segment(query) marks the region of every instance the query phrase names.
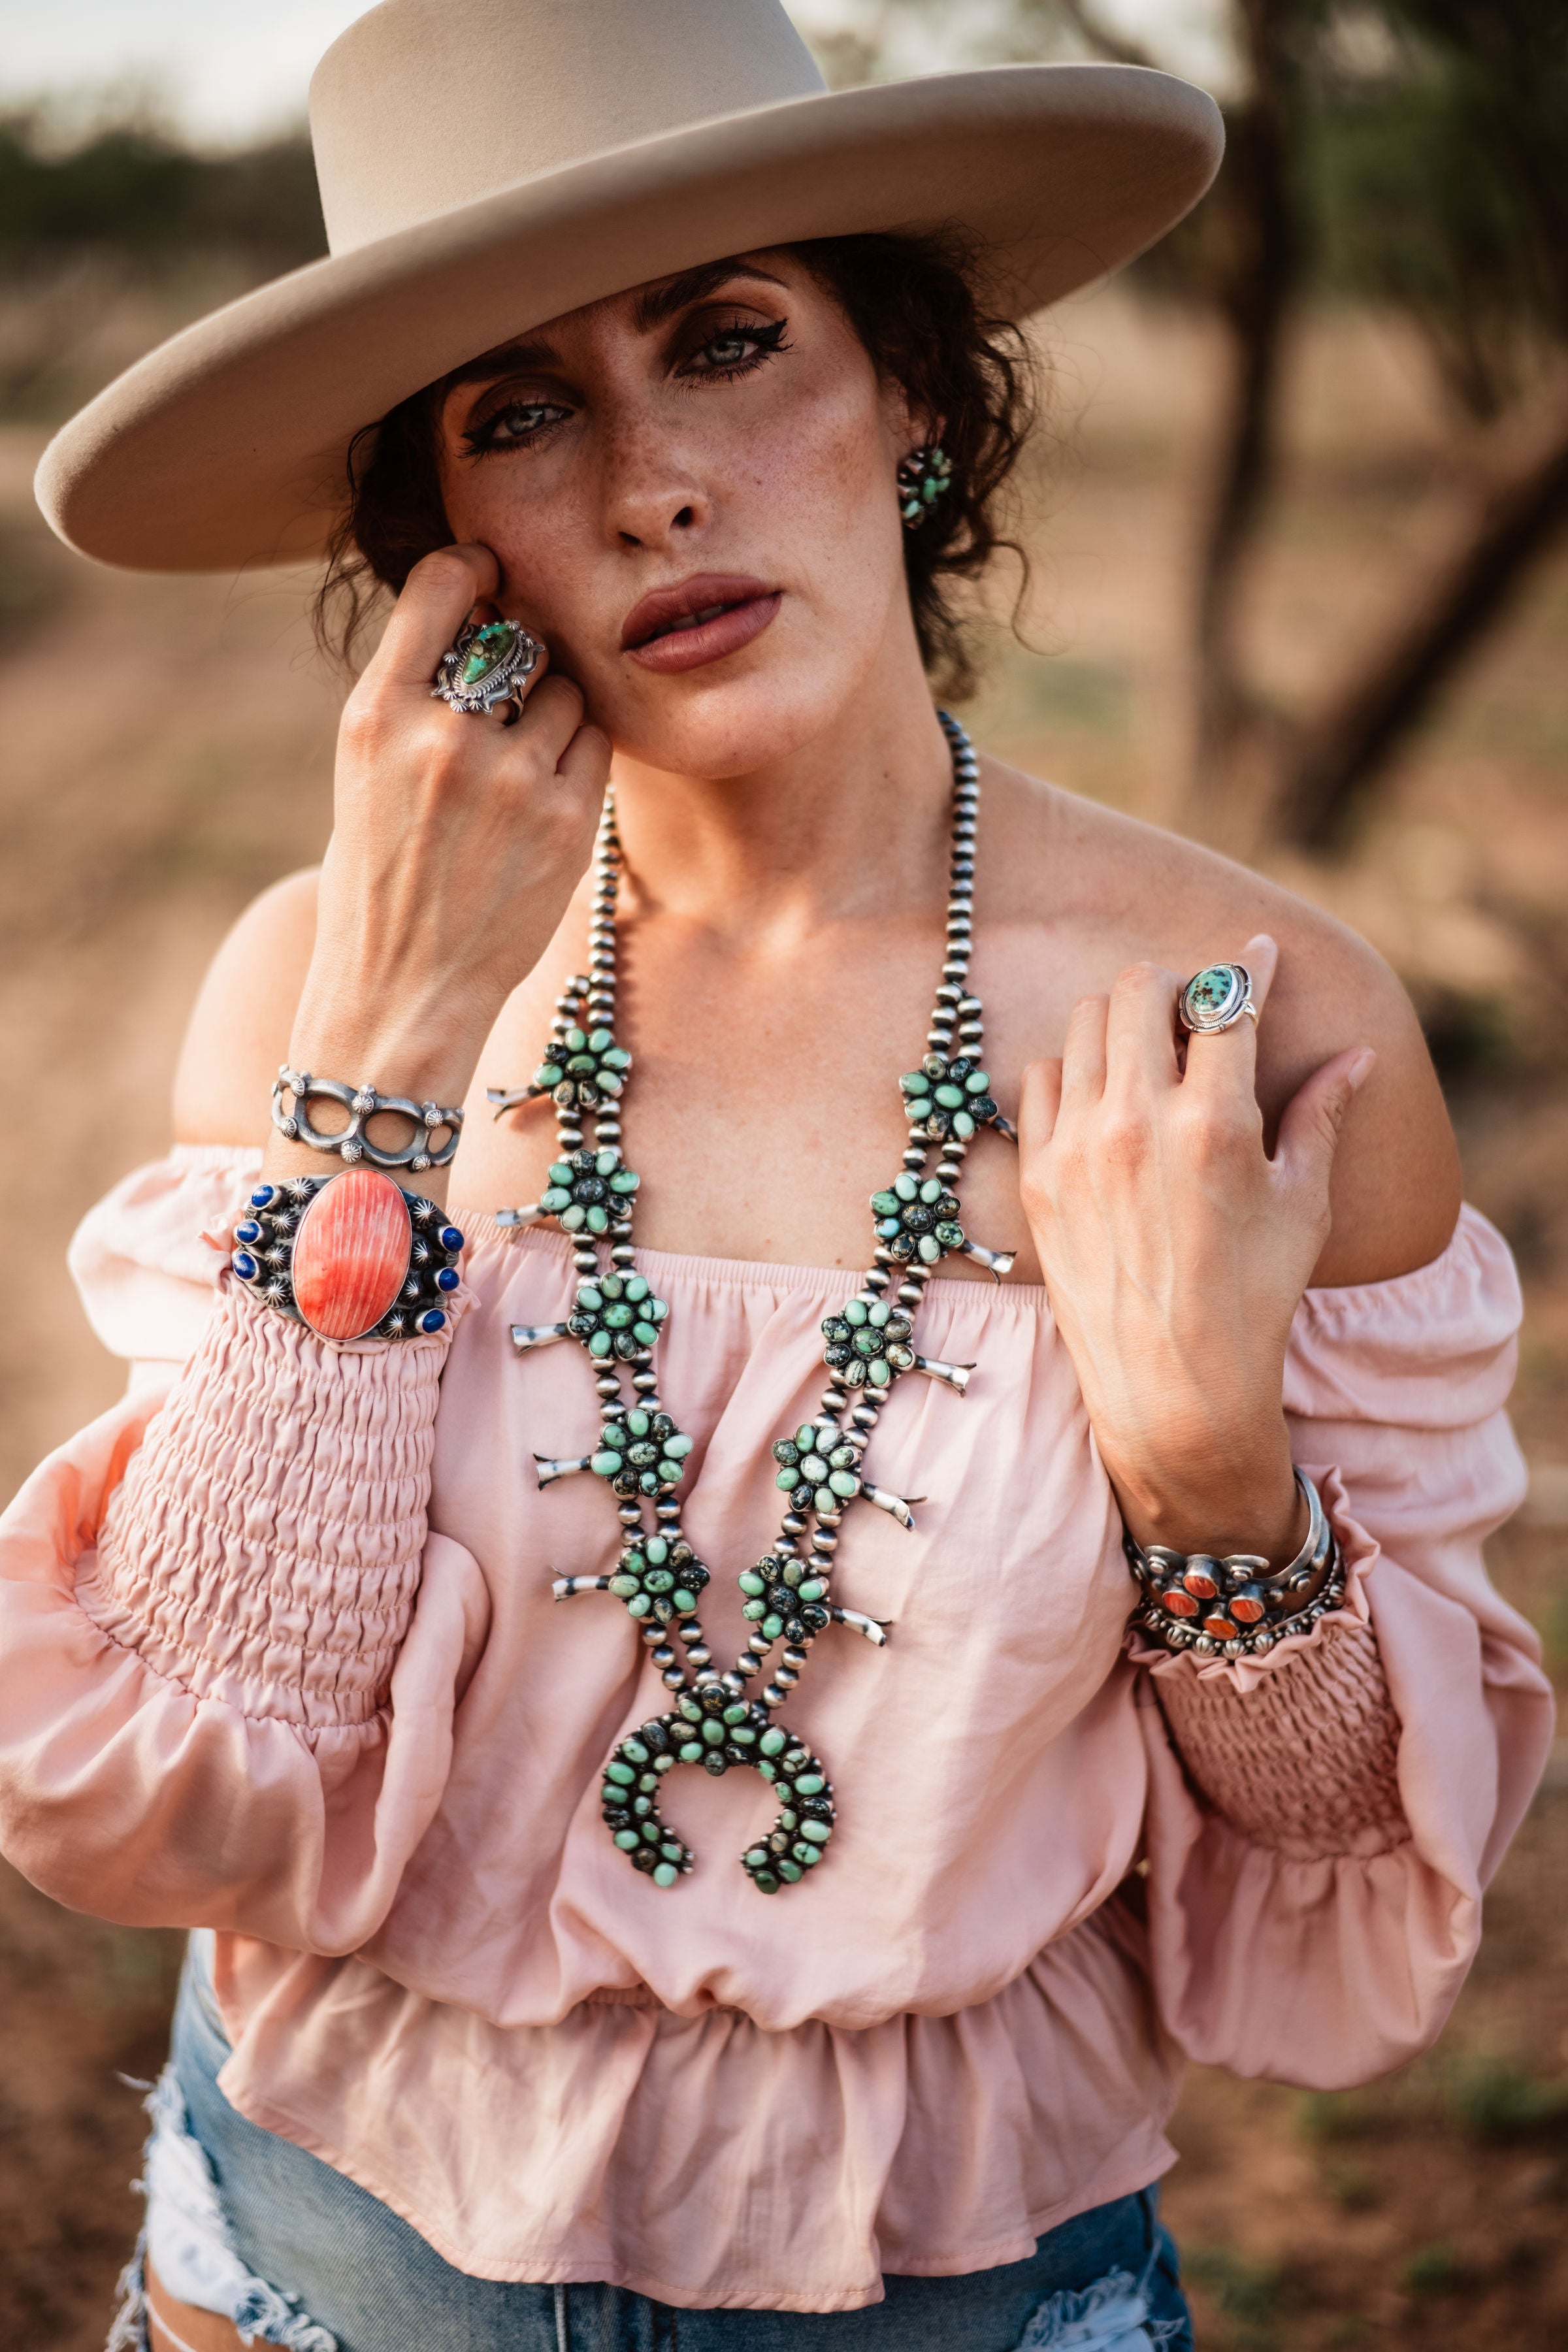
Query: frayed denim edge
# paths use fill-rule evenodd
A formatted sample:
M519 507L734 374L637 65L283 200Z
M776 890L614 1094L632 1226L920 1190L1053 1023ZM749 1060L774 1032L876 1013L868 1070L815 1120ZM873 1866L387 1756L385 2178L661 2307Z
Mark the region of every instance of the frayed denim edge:
M143 2101L153 2127L143 2149L143 2176L132 2188L146 2200L155 2142L178 2143L201 2206L199 2213L185 2215L188 2224L206 2233L213 2244L231 2258L241 2272L240 2290L229 2317L246 2346L258 2341L280 2347L282 2352L338 2352L337 2337L298 2309L298 2299L244 2272L237 2257L211 2164L189 2128L184 2096L171 2063ZM104 2352L150 2352L145 2278L150 2226L144 2223L131 2258L116 2284L118 2304Z
M1034 2312L1016 2352L1160 2352L1182 2333L1182 2322L1152 2319L1146 2293L1149 2273L1138 2282L1126 2271L1111 2271L1082 2292L1059 2290Z

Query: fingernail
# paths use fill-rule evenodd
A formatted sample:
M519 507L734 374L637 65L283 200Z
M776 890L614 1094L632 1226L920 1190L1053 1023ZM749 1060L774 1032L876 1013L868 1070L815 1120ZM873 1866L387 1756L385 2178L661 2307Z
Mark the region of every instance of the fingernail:
M1358 1090L1370 1074L1377 1057L1375 1050L1368 1047L1362 1050L1351 1066L1348 1074L1348 1083L1352 1093Z
M1272 946L1276 944L1271 934L1265 932L1253 935L1245 945L1244 954L1249 950L1255 950L1264 946Z

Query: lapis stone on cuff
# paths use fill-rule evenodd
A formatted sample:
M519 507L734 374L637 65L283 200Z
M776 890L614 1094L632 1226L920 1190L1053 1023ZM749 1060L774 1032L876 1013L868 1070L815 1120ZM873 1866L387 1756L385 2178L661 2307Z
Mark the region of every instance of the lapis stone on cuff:
M460 1276L457 1268L448 1266L439 1270L435 1277L437 1287L444 1292L451 1292L458 1286Z
M235 1254L232 1262L234 1271L242 1280L250 1281L256 1278L258 1270L257 1259L242 1249Z
M441 1248L449 1253L458 1253L465 1247L465 1237L461 1231L450 1223L441 1229L438 1238Z
M430 1309L419 1317L417 1328L422 1333L430 1334L437 1332L444 1328L447 1320L445 1313L438 1309Z

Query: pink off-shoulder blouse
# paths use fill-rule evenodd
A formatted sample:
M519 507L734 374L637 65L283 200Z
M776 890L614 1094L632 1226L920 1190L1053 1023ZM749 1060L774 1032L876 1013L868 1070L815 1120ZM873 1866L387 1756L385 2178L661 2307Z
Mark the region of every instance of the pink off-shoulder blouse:
M1045 2229L1158 2175L1183 2054L1301 2084L1342 2085L1397 2064L1436 2035L1476 1949L1482 1887L1526 1806L1551 1738L1551 1704L1531 1632L1488 1584L1479 1546L1521 1496L1521 1464L1504 1414L1520 1303L1506 1246L1473 1211L1433 1265L1383 1285L1307 1294L1294 1325L1284 1393L1298 1458L1322 1485L1351 1572L1347 1609L1256 1664L1140 1654L1114 1503L1044 1290L933 1282L921 1317L926 1351L978 1364L966 1398L909 1377L882 1412L867 1465L879 1485L925 1498L913 1534L872 1510L846 1523L838 1597L894 1627L883 1652L837 1628L819 1639L786 1717L829 1763L839 1818L826 1865L770 1902L736 1867L770 1811L755 1776L677 1773L664 1801L700 1860L668 1893L629 1869L597 1817L608 1748L667 1699L633 1624L607 1594L552 1602L552 1577L608 1570L617 1526L598 1480L536 1486L531 1456L578 1454L595 1411L587 1360L567 1345L516 1359L508 1327L560 1318L574 1287L566 1245L457 1212L471 1240L451 1339L330 1348L225 1283L221 1250L256 1156L191 1149L128 1179L84 1223L73 1261L100 1334L142 1366L125 1402L46 1462L0 1524L0 1833L17 1866L61 1901L116 1920L215 1928L216 1990L235 2047L221 2086L245 2115L310 2149L392 2205L463 2270L500 2280L619 2282L680 2306L850 2309L879 2296L883 2272L960 2273L1022 2257ZM703 1615L717 1658L742 1646L737 1571L764 1549L777 1510L767 1447L816 1406L822 1318L854 1286L843 1272L638 1254L671 1310L662 1393L694 1441L683 1523L714 1572Z

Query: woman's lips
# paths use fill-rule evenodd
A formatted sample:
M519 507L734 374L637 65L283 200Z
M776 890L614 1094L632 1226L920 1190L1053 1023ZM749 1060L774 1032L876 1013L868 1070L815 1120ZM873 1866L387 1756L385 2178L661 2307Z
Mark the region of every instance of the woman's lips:
M643 667L666 674L689 670L715 662L750 643L768 626L782 604L782 595L754 579L701 575L672 590L658 592L641 601L626 619L622 648Z

